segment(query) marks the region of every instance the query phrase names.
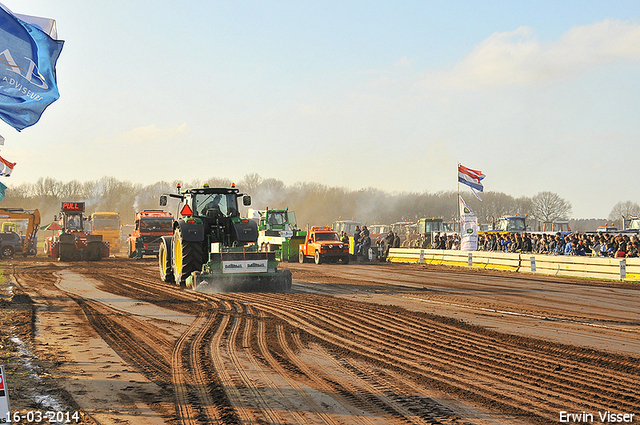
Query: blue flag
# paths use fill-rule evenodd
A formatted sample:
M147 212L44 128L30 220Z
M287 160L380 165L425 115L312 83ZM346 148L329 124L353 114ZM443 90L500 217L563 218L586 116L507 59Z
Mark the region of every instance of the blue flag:
M47 106L59 98L56 77L55 66L64 42L53 39L38 26L26 22L0 7L0 118L19 131L36 123Z
M5 191L7 187L7 186L0 182L0 200L2 200L5 196Z

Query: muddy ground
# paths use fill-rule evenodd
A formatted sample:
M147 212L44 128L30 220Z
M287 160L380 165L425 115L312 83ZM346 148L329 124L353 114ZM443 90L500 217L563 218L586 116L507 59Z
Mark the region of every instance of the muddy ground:
M599 411L633 415L635 424L640 422L640 309L638 285L594 280L545 277L437 266L386 264L283 264L293 272L293 292L285 294L259 293L227 294L197 293L159 282L155 259L137 261L116 257L99 262L62 263L43 258L17 259L3 263L4 277L0 290L1 337L0 364L4 364L12 409L22 411L79 412L79 423L114 424L244 423L367 424L518 424L560 423L561 412L590 413L600 424Z

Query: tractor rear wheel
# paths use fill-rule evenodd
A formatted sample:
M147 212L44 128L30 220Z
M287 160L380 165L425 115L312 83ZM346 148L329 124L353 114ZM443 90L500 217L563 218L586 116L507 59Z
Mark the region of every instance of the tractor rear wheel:
M197 241L184 241L180 226L175 228L173 239L173 246L172 265L175 283L185 287L185 281L190 274L195 271L201 271L202 267L202 262L203 250L201 242Z
M169 283L173 283L174 279L173 270L171 265L172 245L172 239L169 237L162 237L159 249L159 256L158 254L159 263L160 277L162 281Z

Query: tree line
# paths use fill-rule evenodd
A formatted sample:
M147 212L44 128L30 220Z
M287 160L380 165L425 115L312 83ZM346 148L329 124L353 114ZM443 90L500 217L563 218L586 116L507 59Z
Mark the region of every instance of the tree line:
M357 220L367 224L388 224L404 221L414 222L421 218L442 218L446 221L455 221L458 216L458 191L420 192L401 192L391 193L373 188L353 190L310 182L300 182L290 185L273 178L263 178L257 174L248 174L235 185L242 192L252 196L252 209L287 208L295 212L300 226L313 225L330 225L337 220ZM183 188L200 187L206 182L211 187L229 187L233 183L230 179L218 177L187 182L163 181L147 185L119 180L114 177L104 177L95 181L80 182L76 180L64 182L48 177L39 179L34 183L23 183L6 189L5 196L0 203L0 208L40 209L43 224L49 223L60 210L62 201L85 202L87 215L96 212L118 212L125 225L134 223L136 212L145 209L159 209L159 198L161 194L175 192L177 183L181 183ZM480 223L488 224L502 215L528 215L534 222L569 220L572 209L571 203L552 192L541 192L532 197L516 197L500 192L486 192L482 194L482 203L467 191L462 196L477 215ZM640 205L626 200L615 205L608 219L612 221L640 213ZM572 229L580 231L593 230L599 225L604 223L604 219L572 220ZM175 206L169 205L167 210L175 214Z

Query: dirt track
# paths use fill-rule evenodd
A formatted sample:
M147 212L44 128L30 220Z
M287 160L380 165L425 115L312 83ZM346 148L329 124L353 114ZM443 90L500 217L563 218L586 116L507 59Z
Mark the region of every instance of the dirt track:
M87 416L86 423L177 423L436 424L470 424L559 423L559 412L582 413L614 412L634 414L634 423L640 422L640 312L637 285L468 271L464 269L402 265L337 265L287 264L294 276L293 294L201 294L160 283L155 260L110 259L102 262L67 264L38 259L17 260L5 271L36 304L35 337L30 341L69 408L80 408ZM12 400L13 409L29 408L26 401Z

